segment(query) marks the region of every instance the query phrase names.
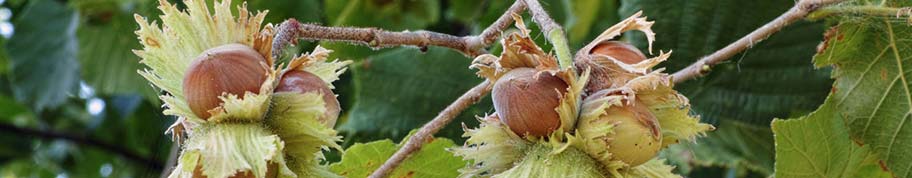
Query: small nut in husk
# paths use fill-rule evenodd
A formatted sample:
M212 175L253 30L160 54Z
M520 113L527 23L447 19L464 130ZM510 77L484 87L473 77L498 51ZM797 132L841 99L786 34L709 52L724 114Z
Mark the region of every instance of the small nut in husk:
M340 112L340 105L335 95L324 80L317 76L309 72L301 70L291 70L283 75L278 85L275 90L275 93L286 92L295 92L299 93L318 92L322 94L326 111L322 120L326 121L326 126L332 128L335 124Z
M221 105L223 101L219 97L224 93L236 95L241 99L246 92L258 93L261 86L267 78L268 69L265 65L266 59L251 47L240 44L228 44L209 49L205 51L195 59L185 74L183 81L183 93L190 108L194 114L202 119L207 119L212 115L209 111Z
M530 68L517 68L511 70L498 79L494 85L492 92L492 96L494 107L502 122L518 135L527 136L542 137L547 136L561 126L560 118L558 112L554 109L559 106L562 94L568 88L568 84L560 78L549 73Z
M601 116L601 119L606 119L611 123L616 124L613 130L612 139L608 145L608 150L612 155L613 158L621 161L633 167L639 165L648 161L654 157L662 147L662 137L658 122L656 118L643 103L636 103L633 105L626 104L622 106L616 106L608 108L606 115Z

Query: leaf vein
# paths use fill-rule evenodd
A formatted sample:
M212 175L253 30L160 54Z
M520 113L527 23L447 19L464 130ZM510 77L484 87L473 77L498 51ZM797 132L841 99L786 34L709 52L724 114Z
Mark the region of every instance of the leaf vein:
M882 57L890 48L889 46L886 46L878 55L867 67L861 74L853 85L853 86L849 88L841 98L847 98L859 85L863 80L866 75L870 70ZM845 99L843 100L839 100L837 104L839 106L841 106L843 102L847 101Z
M896 83L900 79L899 75L892 80L892 81L890 85L886 88L884 93L881 98L877 103L870 115L867 118L867 120L865 126L862 130L862 133L861 138L865 138L867 135L867 131L873 119L874 121L874 116L877 114L885 100L889 94L891 92L889 92Z
M803 150L798 148L794 149L799 153L807 160L808 160L809 165L811 165L814 171L813 172L821 176L822 177L826 177L821 171L818 167L815 162L811 161L814 160ZM799 145L789 137L787 136L783 136L789 143L790 141L790 145ZM801 128L802 132L804 132L807 130ZM808 134L804 133L803 135L807 135Z

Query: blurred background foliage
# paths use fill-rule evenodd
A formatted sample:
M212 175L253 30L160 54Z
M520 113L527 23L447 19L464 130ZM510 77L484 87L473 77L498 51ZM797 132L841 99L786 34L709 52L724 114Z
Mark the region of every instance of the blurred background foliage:
M143 68L131 50L141 48L133 31L139 28L133 20L134 13L156 20L158 0L0 0L0 155L0 177L157 177L170 164L175 148L165 130L176 118L161 115L160 91L152 87L135 72ZM773 141L769 123L771 119L803 115L817 107L825 97L831 85L827 69L815 70L809 61L822 37L823 25L819 23L803 23L790 27L715 69L709 76L681 84L677 88L691 99L695 114L701 115L704 122L715 124L720 129L693 143L680 144L661 154L679 167L676 172L693 177L766 177L773 172ZM307 52L319 44L335 51L332 57L355 62L335 85L344 113L336 127L344 137L346 147L356 142L391 139L397 142L411 130L420 127L461 94L481 81L468 66L472 60L450 49L431 47L424 51L411 47L390 48L377 50L343 43L303 41L285 54ZM654 29L658 35L654 50L674 51L671 59L662 66L673 72L739 38L785 11L793 4L792 0L753 1L748 0L545 0L541 2L557 22L564 25L572 48L579 48L620 19L641 10L656 23ZM269 10L266 22L276 24L287 18L330 26L376 27L394 31L422 29L456 35L477 34L503 13L513 1L499 0L249 0L248 10ZM474 117L493 112L489 97L467 110L437 136L451 138L461 145L461 123L474 127L478 123ZM640 33L628 33L623 38L645 50L645 40ZM534 25L530 25L534 39L547 51L550 47ZM337 162L340 153L329 153L329 162ZM490 50L497 53L500 47L496 45Z

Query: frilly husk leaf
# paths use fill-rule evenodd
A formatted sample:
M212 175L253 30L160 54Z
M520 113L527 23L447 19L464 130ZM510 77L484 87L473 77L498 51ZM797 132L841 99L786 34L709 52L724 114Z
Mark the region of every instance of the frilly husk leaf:
M344 61L334 60L328 63L328 57L332 50L325 49L321 46L317 46L312 52L299 56L294 57L284 71L293 70L303 70L311 73L321 78L329 86L330 90L335 88L332 82L338 80L340 75L344 73L347 69L346 66L352 63L351 61Z
M699 122L699 117L690 115L690 105L688 99L673 89L673 83L669 75L657 71L630 81L624 88L634 91L637 101L648 106L659 122L663 137L662 146L666 147L671 144L677 143L681 140L693 140L698 136L704 136L706 131L710 131L715 129L712 125Z
M553 134L559 137L563 136L565 132L573 129L575 125L581 99L581 95L589 79L588 70L585 70L582 76L578 76L574 70L560 70L555 56L549 53L544 52L529 36L529 31L526 27L522 19L517 15L513 14L515 25L519 30L519 32L513 32L507 35L502 39L503 51L500 57L488 54L479 56L474 59L470 68L478 69L477 75L488 79L495 82L503 75L515 68L534 68L542 72L546 72L551 75L556 76L568 84L568 88L562 91L561 102L559 106L555 108L560 117L561 125ZM562 138L553 138L559 140Z
M646 17L641 17L642 12L638 12L622 21L607 29L595 39L587 45L577 52L575 62L577 67L581 69L588 69L592 70L593 80L598 82L591 84L590 90L598 90L617 87L629 80L638 76L644 75L650 71L652 67L665 60L670 53L661 52L659 56L639 62L635 64L628 64L615 59L613 57L599 54L590 54L593 48L604 42L612 40L616 37L627 31L636 30L643 32L647 38L649 49L649 53L652 54L652 44L655 39L655 34L651 29L653 21L647 21ZM598 91L589 91L593 93Z
M652 44L655 40L655 34L650 27L655 23L652 21L647 21L647 17L642 17L642 11L638 11L640 12L635 13L626 19L620 22L605 30L590 43L579 51L588 53L591 49L600 43L604 41L611 40L618 36L622 33L627 31L636 30L640 31L644 33L647 39L649 45L648 49L650 54L652 54Z
M342 150L341 146L336 143L341 141L341 137L336 135L336 131L326 125L324 118L325 107L322 93L312 92L307 93L285 92L273 94L274 105L266 121L266 126L279 136L285 142L290 167L299 175L308 175L315 170L326 170L324 169L304 169L312 167L320 166L320 161L324 160L322 151L331 149Z
M525 154L527 148L532 143L523 139L507 128L501 123L496 115L490 115L484 118L479 118L481 125L479 128L469 129L463 125L465 132L462 137L469 137L462 147L452 149L454 154L462 157L470 163L465 168L460 169L461 177L489 177L504 171L513 167L514 163L522 159Z
M672 173L672 170L676 167L665 164L665 159L653 159L643 164L622 172L619 172L612 177L623 178L642 178L646 177L651 178L682 178L682 176Z
M205 50L222 45L233 43L237 43L249 46L255 49L267 59L266 66L272 66L273 59L269 55L272 37L272 27L261 28L261 24L267 12L252 14L246 10L246 4L238 6L237 18L231 12L231 1L224 1L214 4L211 12L204 0L185 0L186 11L179 10L176 5L171 4L164 0L160 0L159 9L164 13L161 17L162 23L161 28L154 22L150 23L143 17L139 15L133 15L140 27L136 33L143 46L143 50L134 50L135 54L142 58L141 62L150 68L138 72L156 86L169 93L160 97L165 103L166 109L165 114L186 118L190 122L206 122L192 113L185 100L182 89L182 82L186 71L195 58ZM251 101L241 101L228 96L223 98L236 101L225 101L236 106L227 106L221 110L230 116L220 116L224 118L231 118L233 113L238 113L241 119L259 113L261 117L265 111L237 111L248 104L269 102L260 96L248 97ZM258 94L268 97L271 91ZM271 75L270 80L274 80L275 75ZM257 110L263 107L252 107ZM264 87L271 84L267 82Z
M545 71L550 72L553 76L560 72L558 66L556 57L543 51L540 47L536 45L529 35L529 31L525 27L524 23L518 15L513 14L516 21L516 25L519 31L510 33L500 40L503 45L503 51L500 57L489 54L480 55L474 59L470 68L478 69L480 71L477 74L494 82L512 69L519 68L535 68L541 71ZM565 79L568 83L570 80Z
M189 138L184 146L181 156L175 169L169 177L173 178L182 177L193 177L195 168L201 165L202 174L212 178L221 178L231 176L241 172L249 171L257 178L265 177L270 163L277 165L278 177L297 177L287 166L283 154L284 144L279 138L257 124L225 124L204 124L197 128L193 135Z
M530 146L522 160L508 170L493 176L497 178L517 178L540 177L557 177L580 178L600 178L607 177L600 170L598 163L583 152L575 148L568 148L561 152L554 154L551 150L557 149L544 144L536 144Z

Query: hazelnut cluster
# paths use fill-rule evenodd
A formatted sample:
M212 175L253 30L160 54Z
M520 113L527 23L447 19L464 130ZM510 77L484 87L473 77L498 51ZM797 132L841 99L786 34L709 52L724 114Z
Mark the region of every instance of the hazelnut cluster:
M654 66L668 58L670 53L662 53L651 59L630 43L612 40L626 31L637 30L645 33L651 46L654 35L650 28L652 24L638 13L608 29L577 53L572 67L562 68L557 65L555 57L541 50L530 38L521 20L517 19L518 32L506 35L502 42L504 50L500 56L483 55L476 58L471 67L479 70L478 75L493 81L492 96L495 113L479 119L483 124L478 128L466 130L467 141L463 147L458 148L453 151L473 163L460 171L465 176L521 177L525 175L536 175L544 177L574 174L583 177L634 177L675 176L671 171L672 167L664 164L663 160L654 158L661 149L680 140L690 140L714 128L710 125L699 123L699 119L690 115L687 98L672 89L671 77L660 69L653 70ZM575 166L546 166L563 164Z
M165 107L164 114L178 116L178 121L168 130L180 139L184 139L178 164L168 177L337 177L322 165L322 149L342 149L337 143L342 140L333 129L340 112L339 102L332 90L332 84L351 62L345 61L326 61L331 51L318 46L311 53L293 57L287 64L275 64L272 54L272 41L275 34L272 24L262 26L265 13L252 13L246 10L246 5L237 6L237 11L232 11L232 1L223 1L210 4L201 0L183 0L186 6L183 10L168 2L163 1L158 8L163 12L161 26L151 23L141 16L135 17L141 28L136 32L143 45L143 49L134 51L148 68L139 72L155 86L166 92L161 97Z

